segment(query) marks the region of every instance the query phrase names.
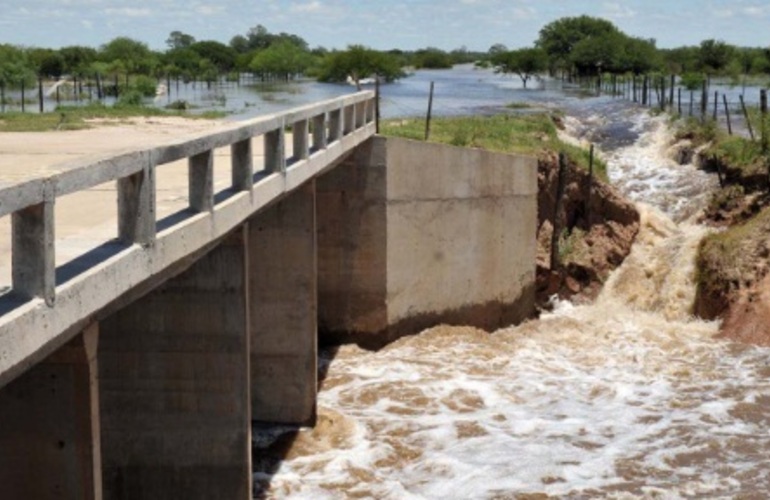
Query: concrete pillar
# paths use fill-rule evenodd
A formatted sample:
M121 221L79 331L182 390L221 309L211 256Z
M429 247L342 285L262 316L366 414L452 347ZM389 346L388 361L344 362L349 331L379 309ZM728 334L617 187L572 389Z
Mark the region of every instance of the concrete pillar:
M0 497L10 499L76 499L98 500L102 498L99 435L99 412L96 353L98 338L98 328L95 324L43 361L0 390L0 467Z
M102 322L102 341L99 349L101 392L103 466L105 498L117 499L183 498L187 500L219 498L251 499L250 427L251 423L249 399L247 254L244 250L249 228L244 225L186 271Z
M251 304L251 321L252 415L254 420L283 423L312 423L315 417L315 405L317 385L316 268L315 205L315 184L311 181L250 220L249 259L252 264L250 288Z

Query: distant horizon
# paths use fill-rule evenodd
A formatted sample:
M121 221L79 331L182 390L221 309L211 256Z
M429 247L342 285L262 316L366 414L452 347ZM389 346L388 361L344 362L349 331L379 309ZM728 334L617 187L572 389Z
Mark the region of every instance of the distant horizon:
M13 5L13 0L0 0L3 15L0 19L0 43L56 49L73 45L98 47L119 36L126 36L146 44L152 49L162 51L168 48L165 42L172 31L180 31L201 40L214 40L227 44L235 35L245 35L251 27L261 24L272 33L284 32L300 36L313 48L341 49L351 44L360 44L379 50L415 50L431 46L448 51L465 47L472 52L486 52L493 44L503 44L511 49L532 46L543 26L560 18L586 15L608 19L627 35L655 40L661 49L698 45L702 40L715 39L741 47L770 47L767 28L770 24L770 1L750 0L628 0L600 1L576 0L445 0L439 5L428 0L398 0L386 2L370 0L258 0L248 5L235 0L60 0L55 4L38 0L26 0L22 5Z

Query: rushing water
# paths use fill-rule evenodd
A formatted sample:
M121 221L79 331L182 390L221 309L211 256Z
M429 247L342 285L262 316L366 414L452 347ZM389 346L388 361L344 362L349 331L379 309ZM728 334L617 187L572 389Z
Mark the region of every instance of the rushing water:
M612 276L595 304L576 306L564 301L538 320L489 334L470 328L439 327L398 341L374 354L349 345L320 356L324 375L319 397L319 423L315 430L301 430L283 461L255 472L255 482L269 488L260 495L299 498L445 498L766 498L770 482L770 350L713 339L719 325L691 318L695 248L707 230L692 221L714 180L690 166L679 166L667 159L667 120L649 116L623 102L609 99L562 99L556 104L568 111L568 132L576 138L597 142L607 160L612 183L638 203L643 217L640 233L630 256ZM270 441L268 432L256 434L261 445ZM542 103L554 102L546 94Z

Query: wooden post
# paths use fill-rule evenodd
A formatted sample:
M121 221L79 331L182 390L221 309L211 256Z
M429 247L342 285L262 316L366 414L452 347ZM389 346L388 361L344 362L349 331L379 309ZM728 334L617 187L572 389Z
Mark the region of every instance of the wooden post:
M724 188L724 178L721 166L721 164L718 160L716 154L712 155L712 162L717 171L720 188Z
M659 98L661 111L664 111L666 107L666 85L665 78L661 76L660 81L660 100Z
M694 91L690 89L689 113L689 116L692 117L694 113Z
M589 230L591 225L590 218L590 212L593 181L594 159L594 144L592 143L589 150L589 171L588 184L585 197L584 208L585 227L583 228L587 231Z
M751 140L754 141L755 139L754 133L751 122L745 103L742 93L739 97L742 109L746 122L750 136Z
M708 84L706 80L704 80L702 89L701 104L701 120L705 122L708 106Z
M559 251L560 214L564 192L566 161L565 153L559 153L559 164L555 205L551 245L550 268L552 272L560 266L558 255Z
M671 74L670 77L670 93L669 104L671 108L672 110L674 106L674 99L675 97L674 92L675 84L675 75Z
M380 134L380 101L381 95L380 82L379 75L375 75L375 130L376 134Z
M632 86L633 102L636 103L638 102L637 87L637 79L636 75L634 75L632 81Z
M25 84L23 79L21 82L21 112L24 113L25 111Z
M713 119L716 123L718 116L718 91L715 91L714 94L713 116Z
M645 106L647 105L648 93L648 77L645 75L643 79L642 88L642 105Z
M726 94L722 94L723 100L726 117L728 130L728 134L732 136L732 132L731 119L728 104Z
M677 90L678 110L678 114L681 118L682 114L682 90L680 86Z
M759 91L759 110L762 116L759 118L763 121L761 123L762 139L762 152L767 154L767 89L763 89Z
M428 108L426 119L425 134L425 138L426 142L429 139L432 114L432 109L434 90L434 82L431 80Z
M39 110L41 114L44 112L44 99L43 86L42 77L38 77L38 92Z

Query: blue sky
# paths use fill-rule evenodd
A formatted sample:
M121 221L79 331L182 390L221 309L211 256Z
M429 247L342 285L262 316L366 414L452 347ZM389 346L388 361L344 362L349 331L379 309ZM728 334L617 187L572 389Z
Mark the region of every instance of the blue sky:
M543 25L561 17L585 14L609 19L627 34L656 39L660 48L696 44L711 37L742 46L770 46L770 1L753 0L366 0L0 0L0 43L57 48L68 45L87 45L96 47L118 36L128 36L146 43L153 49L166 49L165 41L171 31L180 30L200 40L212 39L227 43L234 35L246 33L250 27L261 23L271 32L287 32L302 36L312 47L343 48L350 43L359 43L378 49L410 49L433 46L448 50L464 46L472 50L486 50L497 42L513 48L531 45Z

